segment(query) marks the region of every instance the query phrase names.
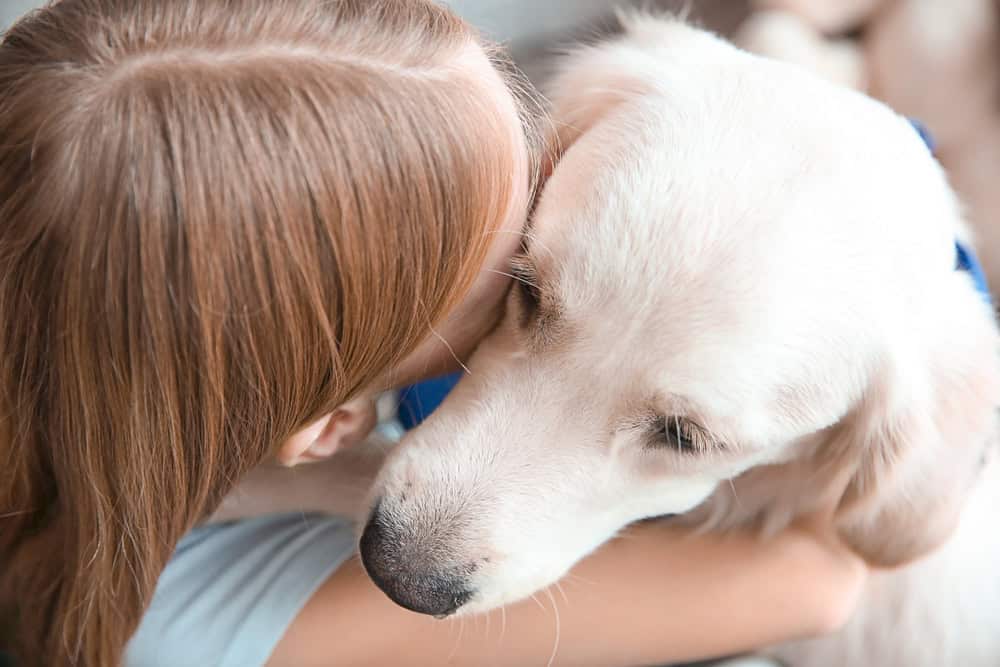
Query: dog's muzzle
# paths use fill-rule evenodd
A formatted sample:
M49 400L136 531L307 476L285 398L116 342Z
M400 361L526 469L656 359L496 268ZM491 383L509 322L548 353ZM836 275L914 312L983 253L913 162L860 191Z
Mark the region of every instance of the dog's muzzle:
M377 504L368 521L362 534L359 547L362 563L373 582L393 601L406 609L442 618L454 613L470 599L474 592L469 585L470 568L447 568L434 564L434 554L442 547L400 528L380 508L382 504Z

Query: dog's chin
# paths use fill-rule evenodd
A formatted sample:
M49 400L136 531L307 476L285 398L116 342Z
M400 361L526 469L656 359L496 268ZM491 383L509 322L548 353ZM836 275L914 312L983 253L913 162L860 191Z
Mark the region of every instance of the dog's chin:
M559 545L552 544L547 550L537 541L521 544L510 550L511 557L493 563L489 570L481 570L472 582L474 593L463 606L455 611L453 616L483 613L525 600L559 581L578 563L613 538L624 528L633 523L648 520L667 520L698 506L711 493L707 490L713 485L680 499L674 494L664 502L640 508L630 508L619 515L612 513L605 525L582 531L573 539L568 538Z
M560 580L572 567L577 560L562 566L553 567L522 577L495 579L479 584L474 595L452 615L455 617L486 613L527 599Z
M523 601L534 596L560 580L577 564L615 536L622 527L636 519L631 518L589 531L583 531L574 539L568 538L564 541L546 546L537 541L532 545L524 544L511 551L509 556L494 563L490 569L480 571L472 583L475 592L463 606L455 612L455 616L483 613ZM579 539L585 535L587 539Z

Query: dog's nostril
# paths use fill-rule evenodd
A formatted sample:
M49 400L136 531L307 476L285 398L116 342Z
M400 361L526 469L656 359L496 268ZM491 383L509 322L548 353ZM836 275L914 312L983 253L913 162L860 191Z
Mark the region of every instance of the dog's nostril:
M388 597L401 606L410 610L443 618L455 612L470 599L473 593L469 588L466 576L455 573L436 571L420 564L426 560L402 543L400 532L389 525L376 509L363 531L359 546L362 563L371 579Z

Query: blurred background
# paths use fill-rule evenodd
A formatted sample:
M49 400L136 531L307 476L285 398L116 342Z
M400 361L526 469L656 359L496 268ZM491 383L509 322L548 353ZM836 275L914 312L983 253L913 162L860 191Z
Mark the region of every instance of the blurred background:
M666 0L637 2L622 0L443 0L448 5L495 40L507 45L521 68L536 82L544 79L547 61L554 48L581 38L591 38L615 28L614 12L617 8L638 6L675 11L689 11L692 17L715 31L730 34L749 13L748 3L742 0Z

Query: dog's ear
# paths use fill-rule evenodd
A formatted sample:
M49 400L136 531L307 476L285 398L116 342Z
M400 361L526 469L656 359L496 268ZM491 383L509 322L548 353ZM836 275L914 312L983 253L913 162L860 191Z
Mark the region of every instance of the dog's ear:
M649 92L649 82L636 75L636 70L628 61L643 58L643 54L630 44L613 42L596 46L581 47L565 56L559 70L546 88L546 95L551 102L552 129L546 140L543 170L549 172L576 140L623 103Z
M645 96L657 81L669 88L672 77L688 77L700 67L729 58L738 53L736 49L713 35L688 25L680 18L667 15L655 15L644 12L620 12L618 17L622 30L621 38L605 40L595 45L574 48L561 58L556 72L545 88L546 96L551 102L551 116L554 127L548 142L547 165L549 169L576 140L623 103Z
M967 276L957 272L952 276L954 288L937 303L936 320L922 331L912 331L912 341L901 341L897 349L888 351L886 361L859 407L838 429L825 454L845 486L838 506L838 528L843 539L872 565L893 567L921 557L944 542L955 528L965 500L996 439L996 410L1000 402L1000 371L998 367L997 331L992 314L976 292L969 288Z

